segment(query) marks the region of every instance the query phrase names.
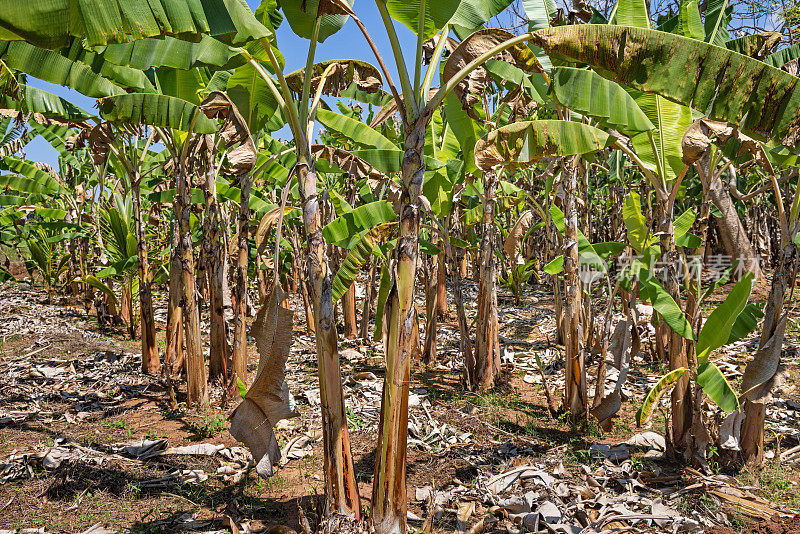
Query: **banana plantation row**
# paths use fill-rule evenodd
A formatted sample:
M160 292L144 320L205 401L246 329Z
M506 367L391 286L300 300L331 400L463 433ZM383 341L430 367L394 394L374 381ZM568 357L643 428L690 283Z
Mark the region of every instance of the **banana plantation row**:
M682 2L680 14L653 24L644 0L619 0L608 19L578 2L565 21L547 0L522 0L530 31L516 35L489 25L510 0L376 0L382 23L368 28L359 18L359 9L346 0L263 1L254 12L239 0L199 3L182 0L98 0L92 3L34 0L0 6L0 62L4 117L0 185L0 233L5 253L15 249L48 290L81 294L102 321L121 321L142 343L142 370L174 380L186 375L188 405L207 405L209 378L223 383L229 397L244 397L232 417L231 432L252 450L261 475L270 476L279 451L271 426L296 412L282 376L293 330L287 295L301 295L306 327L317 339L327 512L361 519L341 384L338 336L382 339L386 365L370 516L378 533L406 531L405 459L411 360L436 361L437 316L447 314L447 279L452 285L466 389L488 391L501 380L497 289L502 284L519 300L532 277L553 286L558 342L564 346L566 388L561 408L577 421L593 416L606 429L622 406L623 371L615 387L605 387L612 312L621 311L621 371L644 344L638 328L640 304L652 305L656 331L653 357L668 362L668 372L641 403L636 422L645 425L664 394L671 391L667 439L679 459L701 466L720 435L702 408L706 396L719 408L739 438L730 458L758 463L764 459L764 422L771 391L780 383L787 296L796 280L799 206L796 154L800 131L799 45L772 51L780 40L769 34L730 36L731 8L726 1ZM714 351L741 338L760 327L760 343L737 392L714 363ZM319 47L346 24L356 26L376 64L353 60L314 62ZM283 23L308 43L306 68L287 73L275 30ZM87 110L27 82L30 76L97 98L97 110ZM40 135L58 152L58 169L25 159L23 147ZM158 350L153 288L169 288L165 351ZM460 280L468 275L479 282L475 324L466 318ZM248 308L258 309L251 327L261 360L255 377L247 376ZM749 301L754 282L771 271L771 290L763 309ZM703 301L729 281L736 283L719 307L703 318ZM205 362L200 321L203 304L208 308L210 352ZM586 368L593 354L600 358L591 398ZM399 24L415 34L415 49L401 47ZM356 322L356 285L364 286L361 325ZM415 305L419 284L425 291L424 318ZM375 37L391 44L382 56Z

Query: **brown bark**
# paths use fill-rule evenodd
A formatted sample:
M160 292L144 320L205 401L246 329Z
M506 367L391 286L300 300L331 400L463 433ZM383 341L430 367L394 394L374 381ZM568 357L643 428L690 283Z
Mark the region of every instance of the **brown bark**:
M787 292L794 286L797 269L798 253L795 243L789 242L782 248L778 266L774 273L769 296L767 301L758 349L754 358L747 366L742 383L742 395L745 399L743 410L745 415L741 431L741 441L742 455L746 462L758 465L764 462L764 425L766 413L766 406L770 399L772 389L777 386L780 379L780 359L785 333L787 314L783 311Z
M238 229L238 253L235 272L236 278L234 315L235 319L233 347L233 372L236 378L241 379L243 383L247 384L247 362L248 358L247 339L247 268L249 256L248 246L249 230L249 198L251 182L250 175L247 173L239 176L240 194L239 212L237 225Z
M418 237L420 226L420 195L424 180L425 165L423 157L427 117L419 117L413 127L407 129L402 166L402 178L405 188L400 211L400 233L393 257L394 282L387 298L384 313L385 328L384 343L386 354L386 374L383 388L372 496L372 517L377 534L398 534L406 532L407 501L406 488L406 454L408 423L408 402L411 360L416 349L416 312L414 306L414 287L419 251Z
M366 344L370 339L369 330L369 323L371 314L375 280L376 265L374 259L370 256L369 263L369 275L363 305L360 335Z
M662 205L662 212L660 225L661 239L662 284L674 301L680 305L681 298L677 272L680 257L675 244L673 222L673 209L671 201ZM692 407L692 401L690 393L690 377L685 373L676 383L671 394L671 405L672 445L677 452L683 452L689 444L689 437L693 422ZM684 338L673 330L661 319L658 332L668 359L670 371L683 367L688 367L688 360L684 345Z
M344 336L348 339L354 339L358 336L358 331L356 319L356 312L355 279L348 289L342 297L342 310L344 318Z
M216 177L213 157L210 153L206 165L206 178L204 191L206 198L205 215L203 223L204 245L204 254L209 284L210 345L209 360L209 375L211 379L219 379L226 383L230 381L233 369L232 350L230 339L230 298L225 298L226 290L229 290L227 249L224 245L221 234L222 215L216 193Z
M577 236L578 225L576 192L577 188L577 170L578 156L565 162L563 184L565 197L564 210L565 233L564 240L564 303L565 345L565 405L574 419L586 417L588 406L588 399L582 326L580 319L582 291L579 276L579 256Z
M421 355L422 362L427 365L436 360L437 352L436 340L437 324L438 278L436 275L438 268L438 258L428 262L423 260L425 275L425 286L426 290L425 294L426 304L425 308L426 312L425 319L425 336L423 348Z
M720 177L715 172L709 183L708 194L712 201L722 213L722 217L715 219L723 245L732 262L741 259L746 270L755 273L757 279L760 274L760 266L759 257L754 248L739 217L735 206L729 194Z
M183 327L181 301L181 274L180 251L180 230L178 221L176 219L173 234L173 239L170 256L169 292L166 337L165 365L167 376L179 375L183 360Z
M484 171L483 219L482 240L481 238L478 272L479 283L478 296L478 313L476 325L475 356L467 370L467 385L470 390L486 391L494 386L500 377L500 362L496 288L495 279L495 264L493 251L495 195L498 184L498 180L495 171Z
M141 322L142 372L148 374L158 374L160 367L159 355L157 345L155 320L153 311L151 286L152 280L152 275L149 268L144 222L141 211L140 176L131 176L132 192L132 203L137 244L137 259L139 279L139 291Z
M208 396L205 364L202 350L199 313L195 297L195 267L190 220L191 207L190 202L190 187L185 169L179 163L177 181L175 205L176 217L179 223L180 233L181 295L181 302L186 350L187 394L187 405L192 406L196 405L202 408L206 407L209 401Z
M441 238L440 237L439 244L441 250L437 256L437 288L436 307L439 318L444 319L447 317L448 309L446 279L447 274L445 253Z
M336 325L333 315L334 307L331 296L331 277L325 243L322 233L322 219L317 191L317 176L304 163L297 166L297 172L307 244L306 253L306 263L311 300L314 310L314 324L317 350L324 447L324 467L326 491L326 517L331 513L339 513L360 519L360 500L356 483L342 389Z

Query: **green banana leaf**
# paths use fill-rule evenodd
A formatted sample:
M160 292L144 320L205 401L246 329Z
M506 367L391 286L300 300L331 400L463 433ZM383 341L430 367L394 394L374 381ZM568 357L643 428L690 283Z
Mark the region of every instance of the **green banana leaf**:
M392 286L392 276L385 261L381 269L381 274L379 284L378 293L376 301L376 307L375 324L373 338L376 341L381 341L383 334L383 318L386 301Z
M399 151L400 149L390 140L363 122L359 121L338 113L324 109L318 109L316 119L330 131L336 132L360 147L378 149ZM359 156L368 161L364 156ZM381 168L373 164L377 168Z
M0 175L0 187L6 187L23 193L51 195L65 194L66 190L51 174L38 168L30 161L11 156L8 156L0 158L0 169L20 174L18 175Z
M720 46L724 46L729 39L730 35L727 29L732 19L733 6L729 4L729 0L709 0L706 4L704 24L705 36L705 41L713 45Z
M754 283L754 274L748 271L737 283L726 298L708 317L699 333L696 348L698 365L706 362L711 352L727 343L730 337L733 326L744 309L751 293Z
M23 99L19 102L13 101L8 95L0 96L0 104L3 108L21 110L25 112L40 113L48 118L62 119L73 122L83 122L95 116L65 99L33 86L25 84L20 84L20 93Z
M637 104L633 97L620 86L592 71L568 67L558 67L551 72L550 96L558 103L573 110L597 119L600 125L606 128L613 128L625 133L649 131L655 129L654 125Z
M71 88L89 97L98 98L126 93L123 88L104 77L94 72L90 66L80 61L74 61L54 51L36 47L25 42L17 41L10 42L0 42L0 58L12 69L20 71L45 81Z
M764 63L765 63L774 67L779 68L791 61L800 58L800 43L795 43L795 44L771 54L764 59Z
M370 230L382 224L394 221L396 216L391 203L381 200L359 206L351 211L344 213L323 227L322 233L327 243L346 248L352 248L361 238L362 233Z
M279 107L278 102L267 84L252 64L248 63L237 68L228 76L226 84L227 93L245 120L251 132L258 132L266 125L275 114Z
M532 42L548 51L604 70L617 82L637 90L655 93L676 103L691 107L707 114L709 118L737 124L744 133L762 139L773 139L793 149L800 140L800 88L794 76L761 62L725 49L676 35L630 27L595 25L579 25L545 29L534 34Z
M101 54L105 60L118 65L122 65L143 71L155 67L167 67L175 69L187 70L198 67L211 67L227 69L234 67L231 60L238 57L238 64L244 63L244 59L240 57L240 52L208 35L201 35L199 42L192 42L168 36L161 38L148 38L96 48L97 52Z
M92 275L88 275L82 281L86 283L92 287L100 291L107 296L113 301L115 305L120 305L112 289L107 285L101 281L96 277Z
M341 299L350 287L358 275L361 269L367 262L374 249L376 243L375 239L384 229L386 225L379 225L363 235L350 250L335 275L332 282L332 297L334 303Z
M280 2L281 8L293 32L299 36L307 39L311 39L314 25L319 5L321 0L308 0L301 2L290 0L288 1L284 0ZM319 32L317 38L318 42L323 42L330 36L339 31L348 20L348 15L332 14L323 14L321 18ZM344 0L348 5L352 6L355 0Z
M25 40L43 48L62 48L68 45L72 37L84 38L88 46L94 46L127 42L141 38L168 35L195 40L201 32L210 34L227 43L239 44L249 40L270 36L271 32L257 20L245 2L238 0L220 0L197 2L182 0L94 0L90 2L76 2L72 0L50 0L25 2L0 2L0 40Z
M639 254L643 254L645 249L650 244L649 235L649 228L647 225L646 220L641 210L641 200L639 195L636 191L631 191L625 196L623 207L623 219L626 227L628 240L634 250Z
M652 304L654 310L658 312L663 320L672 330L686 339L694 340L694 337L691 326L679 306L657 279L649 276L649 272L645 269L641 269L639 273L639 278L641 290L641 296Z
M698 384L714 403L724 411L729 413L739 409L739 402L736 394L718 367L714 363L707 361L698 364L698 371L696 379Z
M425 0L425 9L423 17L423 39L430 39L452 18L461 4L461 0L445 0L433 1ZM403 24L417 36L420 24L420 16L421 0L378 0L385 1L390 16L395 20Z
M197 105L174 97L152 93L134 93L103 98L98 101L98 105L101 115L105 120L137 124L146 124L186 131L192 127L193 133L204 134L214 133L217 129L217 124L202 113Z
M754 303L748 303L736 319L731 330L730 335L725 344L733 343L742 339L753 331L757 326L758 322L764 315L763 311Z

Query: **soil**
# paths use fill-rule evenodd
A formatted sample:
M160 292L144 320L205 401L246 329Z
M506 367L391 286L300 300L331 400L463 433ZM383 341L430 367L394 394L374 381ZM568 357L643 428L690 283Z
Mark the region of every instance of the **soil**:
M728 527L714 527L705 531L708 534L800 534L800 516L788 517L781 517L776 515L769 519L755 524L743 531L738 532Z
M189 515L195 527L207 530L220 529L229 516L256 533L275 525L287 525L299 531L299 508L313 524L322 509L322 442L314 442L311 456L289 462L267 481L250 472L235 485L212 477L202 483L177 485L166 489L142 489L142 482L162 477L179 469L198 469L213 473L219 465L212 458L168 455L139 463L117 458L100 466L66 463L54 470L37 470L30 477L0 484L0 529L44 528L49 532L82 532L98 522L111 529L135 532L181 532L189 530L186 522ZM557 449L566 469L578 480L590 443L619 443L638 431L632 426L639 399L627 399L611 431L603 434L596 426L577 428L564 419L550 417L542 385L527 383L522 372L509 368L504 373L505 383L494 391L481 395L465 391L459 371L413 364L410 388L427 390L431 413L436 420L471 435L470 440L434 452L408 448L407 489L409 512L424 518L427 510L415 498L415 488L430 485L438 489L456 480L469 487L481 471L492 473L510 460L503 451L516 446L514 464L537 462ZM185 408L185 387L180 383L177 392L178 410L169 405L164 381L158 377L143 377L134 369L131 374L140 384L125 387L112 383L98 386L97 398L114 400L108 407L73 425L62 414L77 412L78 402L48 385L39 392L40 414L20 422L0 423L0 462L15 452L39 450L62 436L89 447L165 437L171 446L207 443L237 446L226 427L233 405L222 405L222 388L211 385L212 408L202 414ZM124 328L101 328L78 300L61 298L49 306L43 291L14 283L15 294L26 294L26 306L5 306L0 292L0 323L21 315L33 321L51 321L40 317L56 317L61 323L34 335L13 334L0 337L0 377L7 363L28 353L33 363L81 361L103 350L139 354L140 341L128 339ZM522 305L513 308L513 317L501 313L501 335L523 345L505 344L506 352L537 349L561 350L537 325L552 320L553 306L544 286L536 299L528 295ZM352 428L350 437L363 509L370 508L374 463L376 428ZM667 477L682 478L681 466L671 462L640 459ZM798 533L792 521L784 521L785 530L756 530L776 523L772 520L754 525L749 533ZM457 529L452 513L433 523L434 534ZM375 357L372 364L360 363L356 371L370 371L382 379L381 358ZM17 399L18 393L0 383L0 407ZM302 423L318 419L318 408L300 403ZM758 495L779 499L773 490L748 479L747 484ZM439 354L455 351L456 335L442 335ZM798 366L790 367L790 396L797 399ZM690 511L702 496L688 489L682 504ZM439 323L457 333L456 315L451 306L450 315ZM303 313L295 314L295 337L305 336ZM792 488L779 496L783 504L800 503ZM796 482L800 477L797 467L787 467L780 476ZM249 371L255 372L259 361L255 346L250 347ZM797 441L777 442L771 437L768 448L796 446ZM290 430L277 430L276 436L281 444L291 437ZM370 346L344 342L340 348L374 349ZM661 432L665 420L656 415L653 428ZM304 370L310 378L317 375L314 362ZM162 353L164 324L157 325ZM655 375L663 371L655 365L643 371ZM562 392L551 385L557 405ZM587 370L594 377L596 357ZM513 301L501 293L501 304ZM165 295L156 295L158 303L163 303ZM707 532L736 532L712 529ZM298 299L294 309L302 309ZM486 459L476 464L474 457Z

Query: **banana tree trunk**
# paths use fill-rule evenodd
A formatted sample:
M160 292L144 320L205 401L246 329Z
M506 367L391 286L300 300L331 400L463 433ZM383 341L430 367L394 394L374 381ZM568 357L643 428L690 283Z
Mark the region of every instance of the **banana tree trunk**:
M208 394L205 364L202 350L199 313L195 297L195 267L190 220L191 209L190 200L190 188L187 175L183 165L179 164L177 180L175 208L180 230L181 297L181 303L186 351L187 393L187 405L192 406L196 405L202 408L207 406L209 401Z
M446 234L442 241L446 255L451 265L451 270L453 277L453 291L459 329L460 347L465 363L465 367L469 367L474 358L467 320L464 308L461 287L461 279L456 259L449 241L449 221L452 213L450 217L446 220L444 230Z
M565 329L565 404L574 419L585 417L588 409L588 400L582 326L580 319L582 291L579 276L579 256L577 236L578 225L576 191L577 187L577 171L578 157L565 161L563 183L565 197L564 212L565 233L564 240L564 304L563 308Z
M346 339L356 339L358 332L356 317L356 302L355 287L356 281L354 280L342 298L342 310L344 318L344 334Z
M137 259L139 279L139 291L141 322L142 372L148 374L159 374L160 364L156 336L156 329L152 301L152 293L151 289L152 277L149 266L147 254L148 253L145 235L145 229L141 209L140 176L132 176L131 184L132 188L132 204L137 245Z
M436 307L439 318L444 319L446 318L448 311L446 280L447 273L445 252L442 244L443 238L440 238L439 245L441 249L437 257L437 288Z
M495 198L498 181L495 171L484 171L483 223L483 233L480 246L479 267L478 313L476 325L475 358L471 362L472 366L467 368L468 386L470 390L486 391L494 386L499 379L500 366L499 340L495 275L495 263L493 255Z
M433 259L430 262L423 260L423 264L425 267L425 308L426 312L425 325L425 337L421 360L426 365L436 360L437 350L436 342L437 322L437 314L438 286L436 272L438 270L437 259Z
M239 176L240 191L240 198L238 218L238 253L236 267L235 305L235 320L233 348L233 374L247 384L247 327L246 323L247 309L247 270L249 255L248 247L249 231L249 198L251 182L250 175L247 173Z
M221 211L217 200L215 167L213 157L209 157L205 185L206 206L203 228L204 239L203 244L209 282L210 345L209 360L209 377L227 382L231 379L231 372L233 371L232 350L230 339L230 324L226 312L230 315L230 310L226 308L225 293L228 288L228 266L227 251L221 236Z
M360 500L356 483L342 389L336 326L333 314L334 306L332 301L331 280L325 241L322 235L322 218L317 191L317 176L307 165L301 164L296 167L307 243L306 262L316 337L324 446L324 467L326 490L326 515L337 512L360 520Z
M373 291L375 280L375 273L376 269L375 260L370 256L369 261L369 269L368 282L366 287L362 313L362 320L360 330L360 337L366 342L368 342L370 338L369 331L369 323L372 309Z
M757 352L753 360L746 367L742 384L742 395L745 399L743 411L745 415L741 431L741 442L742 454L746 462L761 465L764 460L764 425L766 413L766 406L770 399L772 389L777 386L780 379L780 357L784 339L787 317L784 307L787 292L794 285L798 264L798 251L794 243L788 242L781 251L778 266L774 272L770 292L765 310L765 316Z
M169 290L166 337L165 368L168 379L173 375L179 375L183 360L183 327L181 298L180 227L176 219L173 231L173 239L170 256Z
M742 262L744 268L741 272L749 271L755 273L757 279L760 274L760 262L753 246L741 221L732 199L721 179L713 169L708 169L706 176L713 175L708 188L708 195L712 201L722 213L722 217L715 219L723 245L732 262L738 259ZM706 163L709 158L704 158Z
M389 327L383 338L386 355L386 374L383 389L373 485L372 504L372 516L377 534L404 534L406 530L407 501L405 476L408 421L408 402L411 360L415 351L416 312L414 306L414 287L419 251L418 237L420 226L420 195L424 181L425 166L423 157L427 117L420 117L414 125L407 130L402 166L402 179L406 189L400 209L400 235L395 248L393 262L390 267L394 280L384 308L384 321Z
M689 441L693 418L693 405L690 388L690 377L685 373L676 383L671 394L672 445L676 452L691 454L686 448L691 445ZM673 299L680 306L681 298L677 272L679 257L674 238L673 215L673 203L668 201L662 204L662 211L660 225L660 244L662 252L661 260L662 266L662 283L665 289ZM664 350L668 358L670 371L683 367L688 367L687 354L684 345L684 338L669 328L665 321L661 319L658 332L661 340L665 343Z

